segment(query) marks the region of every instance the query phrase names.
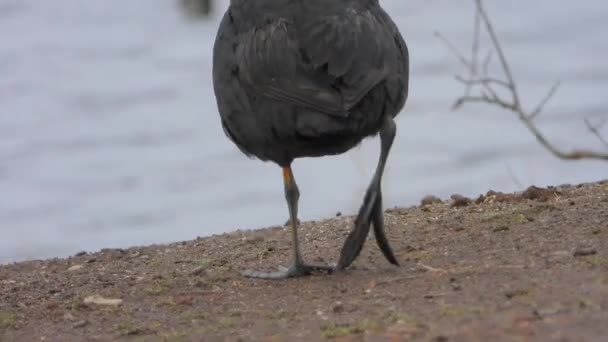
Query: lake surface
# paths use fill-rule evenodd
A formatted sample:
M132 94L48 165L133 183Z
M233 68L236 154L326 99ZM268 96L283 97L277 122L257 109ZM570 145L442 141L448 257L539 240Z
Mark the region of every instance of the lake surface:
M212 21L186 20L174 1L164 0L0 0L0 263L34 258L61 257L85 250L177 241L239 229L251 229L285 222L287 214L280 171L275 165L247 159L225 138L220 126L211 84L211 49L219 18L229 1L220 1ZM433 35L437 29L467 51L472 27L472 0L383 0L384 7L392 14L408 43L411 54L411 91L407 108L398 117L398 132L384 181L385 207L414 205L427 193L447 197L454 192L474 196L491 188L508 192L528 186L593 181L608 178L608 162L562 162L540 147L513 114L485 106L472 106L453 113L449 106L463 91L452 75L463 70L454 57ZM558 146L602 149L602 145L587 132L582 118L608 113L608 2L601 0L573 1L537 0L536 1L488 1L490 10L519 83L524 101L532 108L557 78L564 84L537 124ZM301 190L300 215L303 220L326 218L338 212L355 213L377 162L379 141L372 138L353 151L337 157L299 160L293 166Z

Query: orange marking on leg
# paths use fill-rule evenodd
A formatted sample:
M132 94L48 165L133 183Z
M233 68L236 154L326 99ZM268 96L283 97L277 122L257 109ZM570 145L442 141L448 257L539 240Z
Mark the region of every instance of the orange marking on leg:
M286 184L291 184L293 181L293 175L290 167L285 167L281 170L283 170L283 176L285 185Z

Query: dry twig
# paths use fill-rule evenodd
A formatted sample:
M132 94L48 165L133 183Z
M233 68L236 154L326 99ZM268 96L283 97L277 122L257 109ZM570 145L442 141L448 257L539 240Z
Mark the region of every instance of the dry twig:
M592 124L589 120L585 120L588 130L607 147L607 151L603 152L580 149L581 150L564 151L556 146L546 138L535 124L534 119L541 114L545 106L553 97L561 84L557 81L550 89L545 96L532 111L527 111L522 104L518 89L512 71L491 21L483 5L483 0L474 0L476 6L474 35L471 58L465 57L450 41L440 34L436 33L437 37L444 42L449 49L468 70L468 77L456 76L456 80L465 86L464 95L458 98L453 105L453 109L457 109L468 103L484 103L497 106L515 113L520 120L535 137L538 142L558 158L569 160L592 159L608 161L608 140L602 136L601 129L608 119L598 123ZM479 59L481 30L482 26L488 35L493 49L486 55L481 64ZM487 74L493 54L497 55L504 78L494 77ZM473 89L480 91L475 95L470 94ZM504 93L509 96L498 95Z

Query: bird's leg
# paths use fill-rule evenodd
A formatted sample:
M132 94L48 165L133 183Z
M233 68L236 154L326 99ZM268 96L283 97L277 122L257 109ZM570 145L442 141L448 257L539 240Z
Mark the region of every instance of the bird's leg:
M298 214L298 202L300 194L291 169L290 167L285 167L287 168L283 168L283 177L285 189L285 194L288 206L289 212L289 217L283 226L287 227L291 227L292 233L296 235L293 237L294 245L297 244L297 228L300 224L300 220L297 218ZM294 220L295 222L295 228L294 225ZM295 220L293 219L295 216ZM295 233L292 232L296 231Z
M369 186L366 192L364 200L357 217L355 221L355 226L347 238L343 246L337 268L339 270L346 268L354 261L359 254L364 244L370 229L370 224L373 223L375 236L377 242L382 252L388 261L393 264L398 265L398 262L389 244L384 231L384 225L382 205L381 182L382 177L386 163L396 132L396 127L393 119L387 116L380 131L381 147L381 151L379 161L375 173Z
M288 206L290 218L290 222L292 234L292 251L293 253L290 267L286 268L282 267L279 271L267 273L248 270L243 272L243 275L254 278L271 279L280 279L308 275L313 272L319 271L332 272L335 268L328 266L324 266L308 265L304 263L299 248L298 228L297 219L299 192L296 182L290 167L286 167L282 169L285 189L285 194Z
M291 218L288 218L284 224L284 227L291 227L292 223L290 222L292 222ZM299 225L301 224L300 220L296 218L296 224Z

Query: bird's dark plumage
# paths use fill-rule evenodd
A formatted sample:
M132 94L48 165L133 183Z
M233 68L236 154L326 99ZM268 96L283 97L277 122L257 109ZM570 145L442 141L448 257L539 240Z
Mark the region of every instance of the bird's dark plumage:
M289 168L293 159L343 153L361 142L363 138L377 134L384 127L393 126L392 118L400 112L407 100L409 75L408 49L395 24L376 0L232 0L221 22L214 47L213 74L214 87L223 128L227 135L245 154ZM375 212L373 200L369 212ZM388 243L382 231L380 236ZM380 173L377 178L379 192Z

